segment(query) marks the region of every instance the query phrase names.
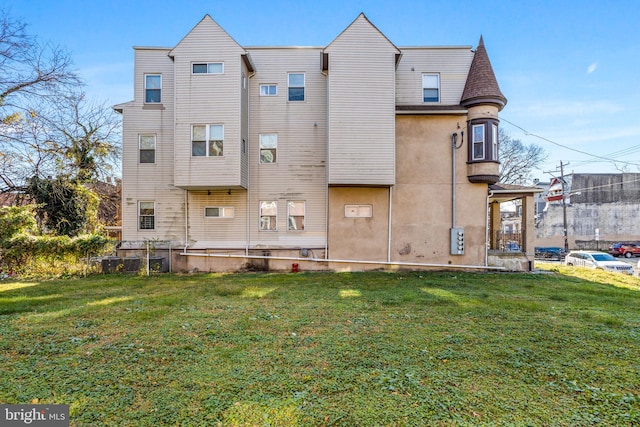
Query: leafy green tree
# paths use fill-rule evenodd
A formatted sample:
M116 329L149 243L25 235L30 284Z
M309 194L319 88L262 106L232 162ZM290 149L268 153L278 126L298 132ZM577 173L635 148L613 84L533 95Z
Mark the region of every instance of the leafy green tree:
M120 146L120 118L109 106L89 101L82 89L83 84L73 70L70 56L61 48L40 43L37 38L29 34L25 23L0 10L0 192L29 195L37 204L36 212L47 230L71 236L95 228L95 196L88 192L95 182L118 173Z
M59 235L75 236L86 230L88 224L95 220L98 202L97 197L94 193L84 187L80 183L66 180L61 178L53 179L43 179L35 177L30 180L28 192L34 199L37 206L36 210L40 219L46 230L54 232Z

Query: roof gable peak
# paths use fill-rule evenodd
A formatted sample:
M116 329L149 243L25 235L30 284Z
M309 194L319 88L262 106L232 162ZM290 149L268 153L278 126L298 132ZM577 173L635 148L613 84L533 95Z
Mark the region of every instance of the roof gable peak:
M209 14L205 14L201 20L186 34L174 48L170 51L169 56L173 56L175 50L180 48L184 43L188 41L193 34L197 32L201 29L206 26L213 26L231 42L244 51L244 48L212 18Z
M325 47L325 50L330 49L332 45L336 43L343 35L347 33L356 25L360 22L365 22L369 26L383 38L391 46L396 50L397 54L401 53L400 49L398 48L369 20L362 11L356 18L356 19L349 24L334 40Z

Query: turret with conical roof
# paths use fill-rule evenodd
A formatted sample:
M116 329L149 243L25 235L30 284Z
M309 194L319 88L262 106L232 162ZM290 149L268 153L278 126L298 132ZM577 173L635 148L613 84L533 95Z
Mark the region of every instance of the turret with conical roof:
M465 107L470 107L482 104L493 104L497 106L499 111L507 104L507 99L502 93L497 82L492 66L485 48L482 36L481 36L468 74L464 90L461 99L461 105Z
M507 102L499 87L481 36L468 73L465 87L459 104L468 109L467 129L470 140L468 146L467 176L470 182L492 184L498 181L499 175L498 128L499 122L498 113L503 109Z

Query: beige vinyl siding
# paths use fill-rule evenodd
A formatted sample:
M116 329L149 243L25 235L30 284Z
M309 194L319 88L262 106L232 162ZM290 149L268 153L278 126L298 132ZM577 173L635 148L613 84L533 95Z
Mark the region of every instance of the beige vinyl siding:
M246 218L247 214L246 203L246 190L232 190L230 195L226 189L220 191L190 191L188 196L189 224L189 230L190 248L217 248L244 249L246 245ZM208 218L204 216L205 207L234 207L234 218Z
M473 53L470 47L426 47L422 48L402 48L402 57L396 73L396 105L459 105L466 81L468 72L473 58ZM424 103L422 91L422 74L438 74L440 78L440 101L436 103Z
M320 71L320 48L248 48L257 72L250 80L250 133L249 137L250 193L250 247L321 247L325 245L326 212L326 78ZM278 201L278 232L258 231L259 217L259 203L272 200ZM305 231L286 231L287 200L306 201ZM278 137L276 163L262 165L259 161L259 137L260 133L276 133ZM288 72L305 73L305 101L288 101ZM278 85L278 96L259 97L259 85L265 83Z
M329 56L328 92L329 106L329 185L393 185L395 176L395 57L398 51L386 38L361 15L356 21L325 49Z
M149 239L170 240L177 242L184 242L184 228L183 191L173 187L173 63L167 55L170 49L155 48L135 48L134 93L134 101L124 106L123 123L122 205L123 213L123 240L142 240ZM158 104L144 104L144 74L162 74L162 102ZM156 162L151 164L140 164L138 138L142 134L156 134ZM138 201L155 201L155 230L138 230Z
M199 189L242 186L241 171L241 77L242 73L241 56L245 51L214 21L207 16L170 52L173 57L176 77L175 88L176 105L175 134L175 185L182 188ZM193 157L191 150L191 125L211 125L224 125L223 156L203 157ZM220 74L192 74L192 63L211 63L220 62L224 64L224 72Z

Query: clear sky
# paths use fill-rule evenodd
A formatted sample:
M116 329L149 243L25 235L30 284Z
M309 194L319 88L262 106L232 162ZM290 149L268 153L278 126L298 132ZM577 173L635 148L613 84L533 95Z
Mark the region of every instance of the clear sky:
M640 84L637 75L640 69L640 3L636 0L580 1L546 0L529 1L409 0L382 1L328 0L320 1L190 0L112 0L108 1L78 0L3 0L0 6L29 24L28 31L41 39L68 48L91 97L114 104L129 101L133 96L133 46L175 46L207 13L243 46L326 46L362 12L397 46L475 46L482 35L499 84L509 103L501 113L501 125L513 138L540 145L551 155L535 176L545 182L551 176L544 172L557 170L561 161L568 164L564 173L597 173L640 172Z

